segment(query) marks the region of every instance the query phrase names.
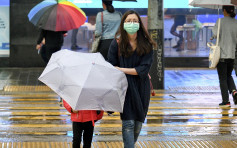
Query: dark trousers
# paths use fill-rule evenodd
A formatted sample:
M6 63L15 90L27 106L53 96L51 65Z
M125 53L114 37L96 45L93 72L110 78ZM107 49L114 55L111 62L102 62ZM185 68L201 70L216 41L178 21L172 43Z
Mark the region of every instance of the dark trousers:
M111 43L113 39L107 39L105 40L101 40L99 44L98 51L99 52L100 52L105 59L106 61L107 59L108 51Z
M235 59L221 59L217 66L217 70L219 78L220 87L221 91L222 99L223 102L229 102L229 93L232 93L233 90L236 90L236 87L233 79L231 75L233 70L234 60Z
M48 59L46 55L46 49L45 45L43 45L40 50L40 54L42 59L43 59L45 63L48 63Z
M73 148L80 148L81 141L82 135L83 133L83 148L90 148L91 146L93 135L94 127L91 121L87 122L73 122Z
M183 41L183 31L179 31L179 33L176 32L176 28L179 26L177 24L173 24L170 31L171 34L179 38L179 41L177 43L178 46L182 46L181 45Z
M45 58L43 59L47 64L50 59L53 53L59 51L61 49L61 45L59 46L45 45L44 49L45 47L44 51L45 50L43 54L46 54L42 56Z
M77 37L78 29L73 29L72 31L71 42L71 46L76 46L77 44Z

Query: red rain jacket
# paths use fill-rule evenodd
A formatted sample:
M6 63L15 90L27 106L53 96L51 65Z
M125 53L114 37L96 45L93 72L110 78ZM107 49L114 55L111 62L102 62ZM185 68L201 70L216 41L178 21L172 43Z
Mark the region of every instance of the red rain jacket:
M67 110L67 111L71 113L71 120L74 122L85 122L92 121L94 126L94 121L100 120L102 118L104 111L101 111L98 115L96 110L82 110L77 112L79 113L72 113L72 109L70 105L64 100L63 101L64 106Z

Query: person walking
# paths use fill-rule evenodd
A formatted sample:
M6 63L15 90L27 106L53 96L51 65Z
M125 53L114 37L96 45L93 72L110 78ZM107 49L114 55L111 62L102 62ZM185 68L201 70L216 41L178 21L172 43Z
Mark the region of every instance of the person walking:
M150 98L150 85L148 73L152 64L153 58L153 47L156 47L156 45L149 35L144 26L138 13L132 10L128 10L123 16L120 24L119 31L115 34L116 39L113 40L110 46L108 54L108 61L118 69L125 73L127 78L128 84L124 105L123 113L120 114L122 122L122 132L124 147L127 148L133 148L137 140L141 130L142 126L147 114Z
M235 84L233 79L231 75L233 70L235 55L237 40L237 21L235 18L236 15L234 11L235 11L235 7L233 6L223 6L222 11L223 9L224 18L218 19L215 25L212 30L213 34L213 35L216 39L218 27L218 23L219 19L221 21L220 25L219 42L220 50L221 50L220 54L220 58L219 62L217 66L217 70L219 79L220 86L222 98L222 102L218 106L225 107L230 107L229 94L229 93L232 94L234 101L235 105L237 102L237 93Z
M98 52L100 52L107 61L107 56L110 44L114 37L119 27L121 19L122 14L120 12L116 11L115 10L112 4L112 1L110 1L102 0L102 4L104 11L98 13L96 17L96 23L95 36L97 36L102 35L101 40L98 48Z
M91 145L93 137L94 127L94 123L99 120L103 117L103 111L89 110L73 110L69 104L64 100L63 99L63 104L69 113L71 113L71 117L73 133L73 148L80 148L82 136L83 138L83 148L91 148Z
M60 50L62 46L64 41L64 37L66 36L67 31L51 31L42 29L39 37L37 41L36 49L39 50L42 46L42 42L45 38L45 43L43 48L45 48L44 50L43 57L45 57L44 60L47 64L50 58L53 53Z
M79 28L74 29L72 30L71 43L71 50L72 50L83 49L77 45L77 35Z
M183 37L183 29L181 32L180 30L178 34L176 31L177 27L179 26L183 26L185 24L186 20L186 19L185 15L175 15L174 19L174 23L171 28L170 31L171 34L179 38L178 43L177 41L177 45L173 46L173 48L177 48L176 51L181 51L181 46L183 42L184 38Z

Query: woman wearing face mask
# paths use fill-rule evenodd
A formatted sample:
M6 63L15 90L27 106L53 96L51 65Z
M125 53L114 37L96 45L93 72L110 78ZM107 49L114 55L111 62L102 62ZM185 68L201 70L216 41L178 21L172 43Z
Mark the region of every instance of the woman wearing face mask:
M110 1L102 0L102 4L104 11L98 13L96 19L96 23L95 36L97 36L102 35L101 40L98 48L98 52L100 52L107 61L107 55L109 47L111 42L114 38L114 36L116 33L119 27L121 19L122 14L120 12L116 11L115 10L112 4L112 1Z
M110 46L108 54L108 61L118 69L125 73L128 81L128 88L126 94L124 105L123 113L120 114L122 121L122 133L124 145L125 148L133 148L136 142L147 114L150 98L150 86L148 74L153 60L153 47L156 46L145 29L140 17L136 11L130 10L125 13L122 18L119 30L116 35Z

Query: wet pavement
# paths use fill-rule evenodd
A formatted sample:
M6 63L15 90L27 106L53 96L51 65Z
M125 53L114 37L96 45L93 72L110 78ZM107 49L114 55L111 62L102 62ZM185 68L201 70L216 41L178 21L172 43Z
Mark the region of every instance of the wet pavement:
M165 69L165 90L156 90L156 96L152 97L147 118L143 126L137 147L227 147L225 148L237 147L237 109L231 98L231 108L219 108L218 105L221 101L218 78L216 70L204 69ZM57 144L66 145L60 147L70 147L72 136L71 122L69 113L61 105L61 103L57 95L40 82L37 79L43 70L43 68L0 68L0 143L0 147L5 147L1 143L15 145L34 145L34 143L25 143L28 142L41 142L42 146L38 147L57 147ZM96 146L99 142L104 142L101 147L121 147L122 136L121 135L121 123L118 112L112 116L104 115L103 119L96 123L95 132L93 140ZM236 77L233 72L233 77L237 83ZM55 146L50 145L52 141Z

